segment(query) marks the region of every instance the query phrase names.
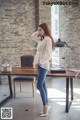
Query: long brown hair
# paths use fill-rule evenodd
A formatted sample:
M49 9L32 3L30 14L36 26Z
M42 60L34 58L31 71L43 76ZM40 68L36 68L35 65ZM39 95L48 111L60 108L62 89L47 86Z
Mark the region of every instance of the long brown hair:
M52 46L53 50L55 46L54 40L51 34L51 32L47 24L45 23L43 23L38 26L41 27L44 31L45 35L50 37L52 41Z

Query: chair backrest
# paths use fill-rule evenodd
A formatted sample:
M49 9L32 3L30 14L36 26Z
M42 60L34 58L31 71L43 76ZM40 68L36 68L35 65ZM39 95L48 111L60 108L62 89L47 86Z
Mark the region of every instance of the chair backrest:
M24 55L22 56L21 57L21 67L33 67L33 64L34 56L30 55Z

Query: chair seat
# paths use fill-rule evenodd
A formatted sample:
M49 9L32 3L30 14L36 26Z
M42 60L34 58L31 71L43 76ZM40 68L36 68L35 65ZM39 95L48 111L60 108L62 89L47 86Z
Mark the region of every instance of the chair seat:
M34 77L32 76L28 76L26 77L22 76L20 77L16 77L12 80L17 81L21 81L19 80L23 81L21 80L26 81L28 80L29 81L33 81L34 79Z

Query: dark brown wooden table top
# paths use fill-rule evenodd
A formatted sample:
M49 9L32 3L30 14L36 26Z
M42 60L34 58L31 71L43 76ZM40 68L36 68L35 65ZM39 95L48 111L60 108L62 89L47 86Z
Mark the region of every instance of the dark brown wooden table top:
M0 75L26 75L33 76L37 76L37 69L35 68L28 68L24 67L26 68L21 67L23 68L19 67L13 67L12 70L12 72L0 72ZM75 72L66 71L66 73L54 73L48 72L47 78L48 77L64 77L75 78L75 77L77 73Z

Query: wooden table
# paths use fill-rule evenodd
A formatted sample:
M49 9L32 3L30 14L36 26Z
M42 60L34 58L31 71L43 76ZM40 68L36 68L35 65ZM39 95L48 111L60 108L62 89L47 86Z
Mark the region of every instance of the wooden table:
M66 112L69 112L69 109L71 105L73 98L73 78L75 78L76 74L76 72L72 72L66 71L66 73L51 73L49 72L47 76L48 77L60 77L58 78L62 77L67 79L65 79L66 81ZM9 85L10 95L10 96L3 100L0 104L1 105L7 101L7 99L14 97L13 96L12 86L11 81L11 76L15 76L16 75L23 76L21 75L26 76L37 76L37 70L34 68L25 68L17 67L13 67L12 70L13 71L9 73L7 72L2 73L4 72L0 72L0 76L1 75L5 76L4 75L8 76ZM69 84L70 82L71 94L71 101L69 101Z

